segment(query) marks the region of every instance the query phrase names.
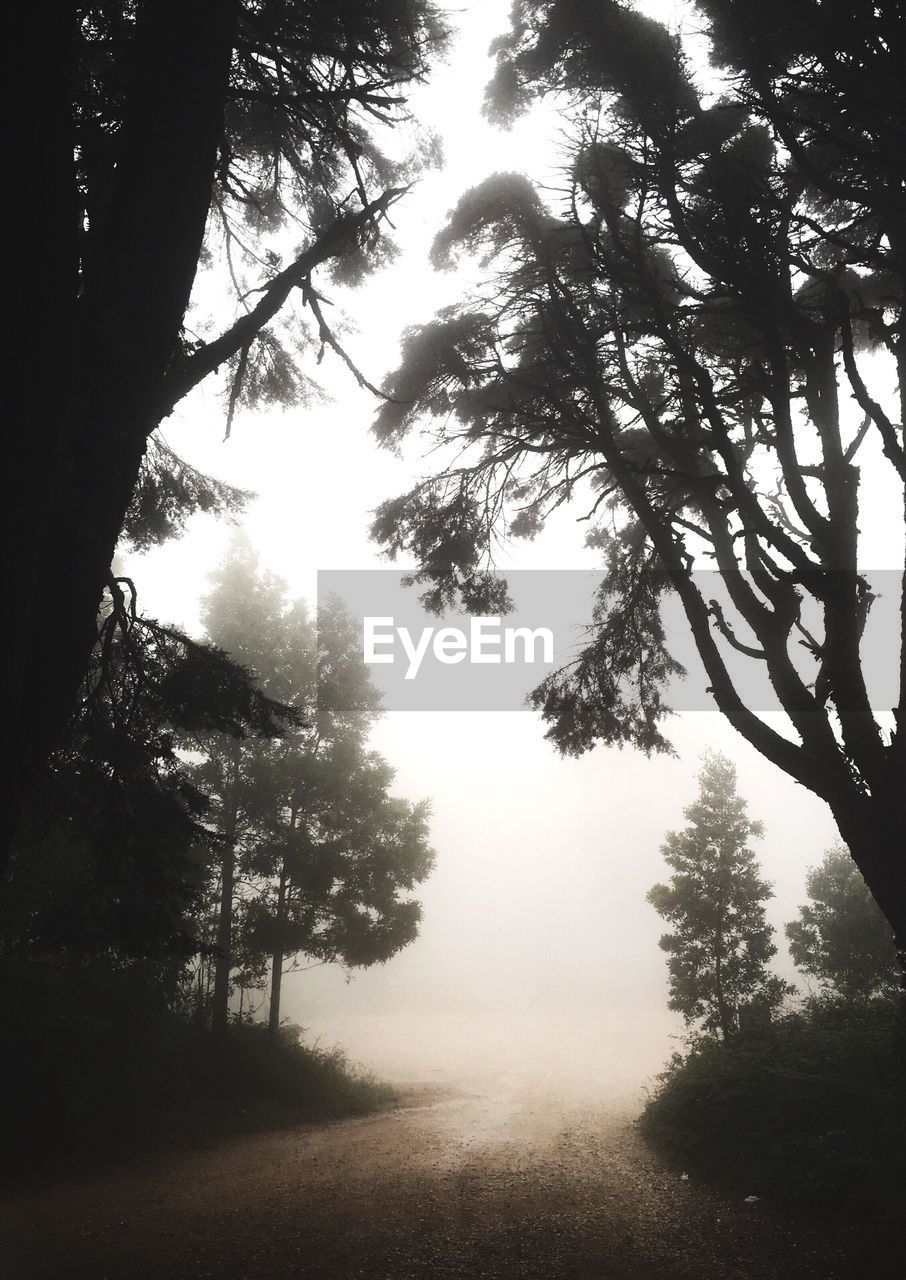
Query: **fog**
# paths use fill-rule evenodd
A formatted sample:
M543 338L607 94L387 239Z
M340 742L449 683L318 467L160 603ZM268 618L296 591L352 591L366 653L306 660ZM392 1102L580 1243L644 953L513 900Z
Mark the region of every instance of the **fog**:
M607 1087L619 1092L635 1092L661 1068L683 1026L668 1010L665 957L657 946L663 923L644 899L648 888L665 873L659 850L665 831L682 825L682 809L693 797L697 757L708 746L728 751L739 765L741 791L768 827L758 852L777 893L768 914L780 929L802 898L805 870L835 838L833 823L819 802L781 778L709 712L674 718L672 735L678 756L647 761L635 753L601 749L578 761L558 758L531 714L388 714L375 736L377 745L397 767L400 792L434 797L433 841L438 852L437 868L419 895L426 909L420 940L386 965L345 978L335 967L316 968L286 979L286 1012L324 1042L342 1044L353 1056L398 1079L508 1071L555 1080L561 1088ZM778 968L792 978L790 962L779 956Z
M636 1093L667 1059L682 1023L667 1011L666 959L657 944L663 925L644 895L665 874L659 850L666 831L682 826L682 808L693 800L699 756L709 746L725 751L738 765L740 792L767 829L758 849L766 875L776 888L768 915L779 931L777 969L792 977L781 930L803 898L805 873L837 836L826 807L753 752L715 712L675 716L667 729L677 754L647 760L636 752L599 749L579 760L559 758L532 713L386 713L374 732L374 745L397 770L396 791L409 799L431 798L436 869L418 893L425 912L419 939L386 965L346 975L338 966L311 967L285 979L284 1014L323 1045L341 1044L352 1057L395 1079L458 1077L508 1071L554 1079L562 1089L593 1087ZM164 434L176 451L204 470L258 494L243 522L265 565L283 576L295 593L314 600L317 569L372 568L381 563L367 535L370 511L383 499L403 491L427 466L415 449L399 458L380 452L368 435L375 400L329 359L317 374L333 401L285 413L242 413L223 444L224 407L216 389L201 389L168 422ZM462 10L462 34L449 61L413 99L413 112L444 135L445 169L425 176L392 215L404 253L398 262L340 302L355 326L346 345L370 378L379 379L396 359L400 331L461 291L464 280L432 275L425 260L430 241L459 192L500 167L553 172L559 143L556 116L535 110L508 135L490 128L480 116L481 90L488 77L487 44L505 22L508 4L493 3ZM221 559L231 531L199 516L184 539L129 561L143 611L196 631L206 575ZM505 547L500 568L599 567L573 514L562 513L538 543ZM874 539L879 555L885 544L883 528Z

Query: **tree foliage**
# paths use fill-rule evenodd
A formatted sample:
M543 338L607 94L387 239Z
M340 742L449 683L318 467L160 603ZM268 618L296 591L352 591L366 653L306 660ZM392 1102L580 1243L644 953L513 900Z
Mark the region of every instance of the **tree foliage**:
M220 482L200 472L175 454L158 433L150 438L140 474L127 511L122 532L123 541L140 552L184 533L188 519L199 512L227 519L241 512L253 495L247 491Z
M488 110L504 121L537 98L554 98L567 123L562 190L551 195L518 174L497 174L463 196L434 244L438 267L478 254L492 270L487 287L409 334L375 426L379 438L392 448L419 423L454 460L379 513L374 533L392 551L415 555L424 574L455 587L475 585L500 536L532 536L563 502L578 501L606 564L590 650L535 695L555 743L573 753L602 740L662 750L663 682L675 669L655 613L664 591L678 595L719 709L758 751L827 802L875 897L902 939L906 939L906 832L902 780L906 772L906 681L900 687L892 731L873 714L861 662L861 642L873 595L859 562L860 497L883 468L900 494L906 481L902 412L906 367L902 314L906 212L902 96L896 88L906 49L898 5L703 3L701 37L710 47L711 77L706 85L678 36L619 0L516 0L511 31L498 41ZM765 669L790 732L752 710L727 661L732 652ZM694 575L697 568L719 569L731 603L726 612ZM901 528L899 499L889 515Z
M278 740L235 740L216 733L196 740L203 756L191 771L196 782L211 799L213 817L225 842L216 902L219 988L212 993L216 1018L224 1019L230 986L261 990L270 978L271 1028L278 1027L283 968L297 964L299 956L356 967L385 961L416 937L421 911L410 891L430 873L434 857L428 843L428 807L392 796L393 769L367 746L367 735L379 710L379 696L361 659L357 629L336 601L323 601L315 620L303 601L290 601L282 581L258 569L255 552L239 541L215 575L203 616L209 637L254 672L260 689L294 708L295 722ZM203 997L209 973L198 972Z
M180 747L185 740L216 733L230 740L268 738L285 731L293 712L259 692L247 671L230 660L224 652L134 612L131 583L112 578L98 622L98 637L78 705L65 738L54 754L14 846L9 877L0 912L0 957L5 965L30 962L49 974L104 963L116 970L142 960L161 967L157 977L173 996L182 965L203 945L200 912L219 843L209 821L210 799L194 780Z
M896 949L889 924L875 903L862 877L844 848L837 846L827 851L820 865L811 869L806 880L808 902L799 908L799 917L785 926L791 954L796 965L817 982L823 993L838 997L848 1003L864 1002L876 996L893 993L899 983Z
M11 596L20 602L20 622L3 634L3 715L15 747L3 778L0 839L8 847L21 801L61 736L92 652L96 614L117 541L124 530L141 544L177 529L191 508L232 509L241 496L205 482L148 440L181 398L218 369L229 372L228 422L245 395L253 404L301 398L309 377L297 364L329 346L345 356L326 320L315 276L353 281L389 255L386 214L421 164L437 158L431 139L393 137L393 127L407 123L406 93L425 73L445 34L431 0L374 0L300 5L287 0L162 0L125 4L91 0L85 4L60 3L47 13L21 5L11 16L13 45L41 64L41 85L17 129L9 165L29 186L29 213L20 226L15 404L9 410L17 425L8 461L17 482L8 493L5 574ZM199 263L221 267L236 288L233 314L204 314L202 288L187 318ZM45 599L54 584L54 626L47 626Z
M773 895L770 887L762 878L748 839L761 834L761 824L748 819L746 801L736 793L736 770L727 758L713 753L705 758L699 777L699 796L684 812L689 824L681 831L669 832L661 852L673 873L668 884L657 884L649 891L648 900L673 929L659 940L669 958L670 1008L682 1014L687 1024L728 1038L737 1034L748 1016L769 1013L779 1005L790 986L769 971L768 963L778 948L772 943L773 928L767 923L764 903Z

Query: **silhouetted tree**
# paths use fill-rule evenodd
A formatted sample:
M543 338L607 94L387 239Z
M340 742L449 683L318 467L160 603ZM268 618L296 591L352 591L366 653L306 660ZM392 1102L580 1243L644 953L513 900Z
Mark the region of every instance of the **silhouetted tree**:
M53 972L83 968L97 974L100 965L114 970L144 960L166 971L168 991L172 997L182 968L198 949L201 906L220 842L208 819L208 797L194 782L179 747L186 737L218 733L233 742L247 735L269 737L284 731L294 713L261 695L246 672L215 647L195 642L176 630L132 612L131 582L111 578L99 619L97 642L67 735L52 756L14 842L7 888L0 905L0 954L5 986L20 985L25 968L42 975L46 987Z
M896 949L889 924L875 903L864 881L845 848L838 846L827 851L821 864L809 872L806 883L809 902L799 908L799 918L785 926L792 957L797 966L818 982L824 994L835 995L848 1002L859 1002L893 992L899 983Z
M662 937L659 944L669 955L670 992L669 1007L682 1014L688 1026L699 1024L705 1031L719 1031L725 1039L736 1035L748 1009L773 1010L791 987L769 971L768 962L777 949L772 941L773 929L766 921L764 903L773 895L770 886L761 878L757 862L747 841L761 834L761 824L748 819L746 801L737 794L735 766L724 756L707 755L699 775L699 798L683 812L689 823L684 830L668 833L661 852L673 872L668 885L656 884L647 899L674 929Z
M261 978L269 977L269 1028L275 1036L280 1024L282 980L285 967L296 968L300 957L342 964L348 968L383 963L416 938L421 917L421 905L409 896L417 883L425 879L433 865L433 853L428 843L428 805L412 804L389 794L394 772L378 754L364 751L361 741L347 736L332 743L295 742L272 763L283 780L284 805L273 815L270 827L246 861L252 875L252 894L245 902L240 927L240 946L248 964L250 956L258 961Z
M9 758L4 768L0 842L5 854L21 800L62 731L89 661L101 592L154 428L193 387L219 367L231 367L230 411L243 393L258 400L294 394L293 361L272 323L291 296L309 310L318 342L335 345L312 282L314 272L342 259L345 278L353 278L385 253L378 240L387 209L413 172L409 161L392 161L378 148L374 133L405 117L405 86L422 76L441 32L430 0L323 0L305 5L286 0L142 0L134 5L97 0L84 4L16 5L9 15L11 45L41 68L41 83L18 116L8 161L28 199L11 264L18 269L15 370L6 405L12 431L4 460L14 480L5 496L4 587L17 604L17 625L3 628L2 708ZM225 240L227 254L257 256L261 272L234 322L209 341L191 338L182 327L205 240ZM297 224L301 245L285 263L271 234Z
M496 270L481 294L410 333L375 429L391 447L416 423L433 421L440 441L456 447L451 467L381 508L373 531L389 550L417 557L422 579L476 596L498 532L533 537L552 508L580 499L607 568L595 611L596 640L568 670L550 678L534 695L561 750L578 753L601 740L662 749L663 681L674 670L657 609L665 590L678 595L719 709L756 750L826 801L872 893L906 949L906 668L889 730L873 715L861 663L861 640L873 595L858 565L860 468L885 469L901 495L906 477L901 411L906 382L902 303L906 256L906 113L899 88L906 38L899 5L781 0L760 5L704 0L702 30L721 84L704 89L679 37L617 0L516 0L511 32L500 40L488 109L503 121L545 94L555 94L568 123L568 159L562 195L545 197L523 176L499 174L464 195L434 244L435 262L448 267L461 254L481 253ZM731 650L765 670L792 733L755 714L727 664ZM732 604L725 612L692 573L699 567L719 569ZM899 385L900 411L886 389ZM890 517L902 529L899 499Z
M212 798L212 814L222 835L212 1019L215 1031L226 1027L232 974L239 970L243 984L262 987L270 976L270 1026L278 1030L283 971L299 955L356 966L384 961L416 937L421 907L408 895L433 867L425 804L412 805L389 794L394 772L380 756L367 750L366 737L379 711L379 696L362 659L357 629L337 603L323 602L315 621L303 601L289 601L283 582L258 568L256 555L246 543L235 542L205 601L204 620L209 637L253 672L263 693L293 707L297 722L277 740L240 740L219 735L197 741L205 756L191 771L198 785Z

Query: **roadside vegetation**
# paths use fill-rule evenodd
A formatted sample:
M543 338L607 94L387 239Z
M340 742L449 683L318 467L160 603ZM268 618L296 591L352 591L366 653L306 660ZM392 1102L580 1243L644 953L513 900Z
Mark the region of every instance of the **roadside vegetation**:
M906 1183L906 1075L897 1048L898 1009L894 1002L880 999L864 1007L816 1000L742 1037L726 1040L704 1035L675 1057L661 1076L640 1120L642 1133L683 1172L726 1184L741 1195L757 1195L791 1211L820 1215L852 1214L882 1221L902 1212L902 1190Z
M742 1197L757 1196L793 1213L872 1224L879 1244L897 1228L906 1176L906 1069L896 955L890 929L845 850L832 848L806 878L808 901L785 929L793 959L806 978L808 994L804 997L769 973L763 962L775 952L760 904L770 891L741 843L748 828L729 762L712 756L702 769L699 799L685 813L691 822L684 832L669 834L663 850L669 865L678 868L669 886L657 886L648 899L676 928L661 941L670 958L671 1007L684 1014L688 1032L685 1052L675 1054L653 1089L639 1123L643 1135L682 1173L721 1184ZM749 981L742 1000L721 974L739 971L739 956L746 958Z
M316 618L272 576L259 570L254 552L239 539L216 574L205 607L206 638L197 640L135 613L124 626L117 597L134 590L127 578L114 582L99 614L97 651L75 716L21 825L0 905L0 981L6 999L7 1069L13 1085L0 1166L9 1175L64 1159L76 1164L137 1149L215 1139L251 1128L360 1113L393 1101L392 1091L349 1065L340 1053L303 1044L281 1005L285 975L314 964L339 963L348 970L386 961L417 937L422 908L413 893L433 868L427 805L393 795L393 769L366 741L379 701L343 612L326 601Z
M19 1026L12 1082L16 1104L6 1115L0 1180L15 1183L27 1177L76 1171L143 1153L212 1144L240 1134L363 1114L396 1104L394 1089L347 1060L342 1051L304 1043L297 1027L285 1026L274 1040L264 1024L234 1023L220 1040L172 1011L137 1008L130 1019L78 1007L68 1016L58 1013L52 1038L33 1023ZM119 975L123 988L148 981L135 972Z

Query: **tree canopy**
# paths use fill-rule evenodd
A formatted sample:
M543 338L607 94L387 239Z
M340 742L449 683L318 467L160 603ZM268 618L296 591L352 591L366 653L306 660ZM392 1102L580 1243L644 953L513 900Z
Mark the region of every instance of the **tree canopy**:
M663 681L676 669L657 610L664 592L676 592L701 657L715 705L759 752L827 802L875 898L906 946L906 676L888 722L875 716L866 687L860 646L873 595L858 555L867 490L884 469L900 495L906 482L902 413L906 382L902 303L906 258L905 112L898 86L906 36L897 4L787 2L754 7L719 0L699 6L712 65L707 78L680 37L618 0L517 0L510 32L499 40L487 110L503 122L541 96L554 100L567 124L562 188L552 194L518 174L497 174L463 196L434 243L439 268L480 253L488 269L488 286L409 333L375 427L389 448L420 425L454 460L379 512L373 532L389 551L417 558L420 578L475 594L500 536L534 537L551 511L576 501L606 570L595 608L595 639L573 666L543 684L534 698L561 749L580 752L600 740L662 750ZM765 669L789 729L755 712L730 672L731 652ZM719 569L731 606L711 599L695 569ZM902 504L897 497L889 519L902 530ZM903 634L888 639L902 660Z
M380 708L379 696L362 659L357 629L337 601L323 601L315 618L302 600L290 600L284 582L260 569L253 549L238 539L214 577L203 610L208 638L252 672L262 693L289 706L295 715L279 738L234 738L216 732L191 739L201 756L191 771L194 781L211 800L211 817L224 841L212 910L216 915L214 969L202 964L198 977L203 1001L210 977L214 1027L225 1026L231 986L261 990L270 980L270 1025L277 1032L283 972L301 956L357 967L385 961L416 937L422 910L410 893L433 869L433 853L428 842L428 804L412 803L392 795L393 769L367 745L367 736Z

